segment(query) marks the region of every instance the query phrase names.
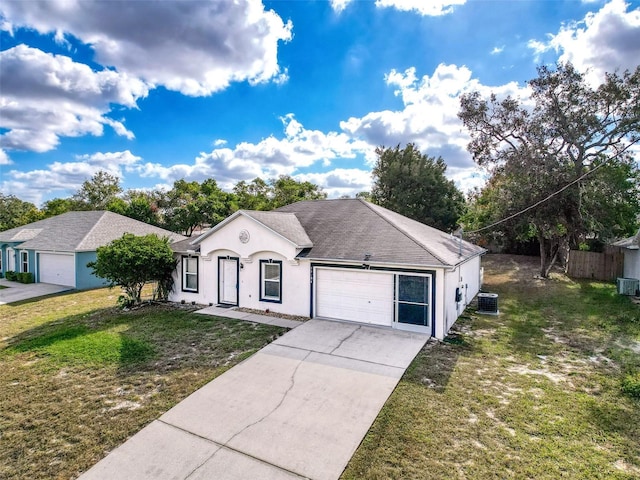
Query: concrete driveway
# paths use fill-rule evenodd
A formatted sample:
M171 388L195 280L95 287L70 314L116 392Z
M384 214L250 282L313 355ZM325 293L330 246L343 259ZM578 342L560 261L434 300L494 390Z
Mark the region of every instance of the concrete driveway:
M429 336L354 324L315 320L310 320L286 334L191 395L116 449L82 476L81 480L122 478L149 479L337 479L343 470L407 367L426 342Z
M24 284L22 283L9 281L5 279L0 279L0 285L4 286L9 288L0 289L0 305L35 298L42 296L58 293L65 291L72 290L72 287L42 283Z

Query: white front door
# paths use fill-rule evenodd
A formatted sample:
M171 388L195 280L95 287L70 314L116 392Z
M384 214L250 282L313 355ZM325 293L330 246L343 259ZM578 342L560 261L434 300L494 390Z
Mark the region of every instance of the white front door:
M6 270L9 271L15 271L15 251L11 248L7 248L6 252L7 258L7 266Z
M314 277L315 289L315 316L327 318L352 321L377 325L391 326L393 321L394 307L394 274L365 270L353 270L329 268L316 268Z
M238 305L238 258L219 258L219 303L223 304Z

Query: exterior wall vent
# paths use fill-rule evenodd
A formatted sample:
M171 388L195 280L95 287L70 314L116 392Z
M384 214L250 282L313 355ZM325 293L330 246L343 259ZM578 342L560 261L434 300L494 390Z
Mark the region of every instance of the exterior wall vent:
M617 277L617 292L622 295L627 295L631 296L636 295L640 287L640 280L631 278L623 278Z
M498 302L498 294L492 293L479 293L477 297L478 299L478 308L477 313L482 314L495 315L499 315Z

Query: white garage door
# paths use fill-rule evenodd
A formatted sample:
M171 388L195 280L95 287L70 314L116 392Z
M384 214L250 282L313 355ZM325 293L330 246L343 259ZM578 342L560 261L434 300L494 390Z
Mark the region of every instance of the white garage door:
M335 269L317 268L315 272L315 316L380 325L391 326L393 321L394 301L394 274L365 271L355 271Z
M75 287L75 263L73 254L57 254L39 253L39 282L56 284Z

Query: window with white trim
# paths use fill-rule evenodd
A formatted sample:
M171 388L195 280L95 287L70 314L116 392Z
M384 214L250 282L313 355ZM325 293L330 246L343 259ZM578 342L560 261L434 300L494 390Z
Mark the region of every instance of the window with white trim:
M190 292L198 292L198 257L192 257L182 256L182 290Z
M282 272L282 261L264 260L260 260L260 300L281 303L282 299L282 280L281 276Z
M29 271L28 252L22 250L21 255L21 272L25 273Z

